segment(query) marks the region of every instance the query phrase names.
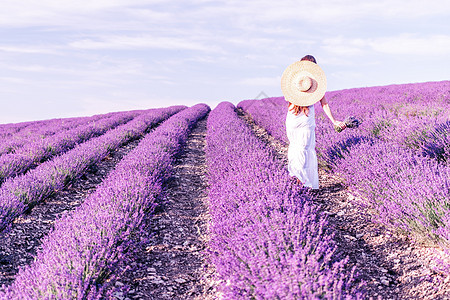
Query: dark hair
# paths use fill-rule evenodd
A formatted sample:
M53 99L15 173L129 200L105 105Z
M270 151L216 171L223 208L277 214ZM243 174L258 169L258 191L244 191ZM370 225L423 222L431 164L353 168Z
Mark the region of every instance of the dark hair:
M302 61L306 61L304 60L310 61L317 64L316 59L315 60L314 56L310 55L308 55L304 56L301 60Z

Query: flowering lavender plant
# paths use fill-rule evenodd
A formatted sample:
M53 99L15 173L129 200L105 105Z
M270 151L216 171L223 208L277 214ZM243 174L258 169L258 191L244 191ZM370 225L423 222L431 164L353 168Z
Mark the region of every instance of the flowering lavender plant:
M11 124L3 124L0 128L0 154L9 153L13 153L17 149L25 145L51 136L57 133L74 128L77 126L93 121L112 116L112 112L107 114L99 115L95 115L91 117L81 117L57 119Z
M449 162L450 154L450 120L445 122L437 125L423 136L420 143L423 150L423 154L442 162Z
M23 173L32 168L56 155L64 153L78 145L94 137L100 136L109 130L113 129L118 126L128 122L137 115L135 112L125 112L113 115L102 119L92 120L89 122L84 121L80 124L76 124L73 128L69 128L46 138L33 141L28 140L27 144L15 150L15 153L0 155L0 184L7 178L16 176Z

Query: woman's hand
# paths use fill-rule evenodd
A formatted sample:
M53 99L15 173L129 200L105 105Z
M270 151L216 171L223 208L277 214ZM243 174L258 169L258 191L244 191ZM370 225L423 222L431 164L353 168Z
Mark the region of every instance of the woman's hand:
M342 130L346 128L346 124L344 122L340 121L334 121L333 124L335 128L337 127L341 129Z

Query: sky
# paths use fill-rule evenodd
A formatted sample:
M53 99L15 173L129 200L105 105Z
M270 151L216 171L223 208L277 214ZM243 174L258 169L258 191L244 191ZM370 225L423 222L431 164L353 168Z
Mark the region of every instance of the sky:
M0 124L36 120L94 115L108 112L205 103L213 108L222 101L229 101L235 104L246 99L282 96L280 85L281 76L286 67L307 54L313 55L326 74L328 91L360 87L419 82L450 80L450 0L380 0L372 1L350 0L260 0L228 0L224 1L202 0L1 0L0 8Z

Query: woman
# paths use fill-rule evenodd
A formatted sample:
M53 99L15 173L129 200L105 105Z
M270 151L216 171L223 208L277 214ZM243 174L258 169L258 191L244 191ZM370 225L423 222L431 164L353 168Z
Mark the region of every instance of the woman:
M282 89L289 104L286 120L286 128L289 141L288 156L288 168L289 174L295 178L298 184L315 189L319 189L318 166L317 157L315 149L315 116L314 103L320 101L322 107L325 113L334 126L345 129L345 123L335 120L324 95L326 88L326 78L322 71L317 65L315 58L311 55L307 55L298 62L287 68L282 78ZM315 64L303 63L307 61Z

